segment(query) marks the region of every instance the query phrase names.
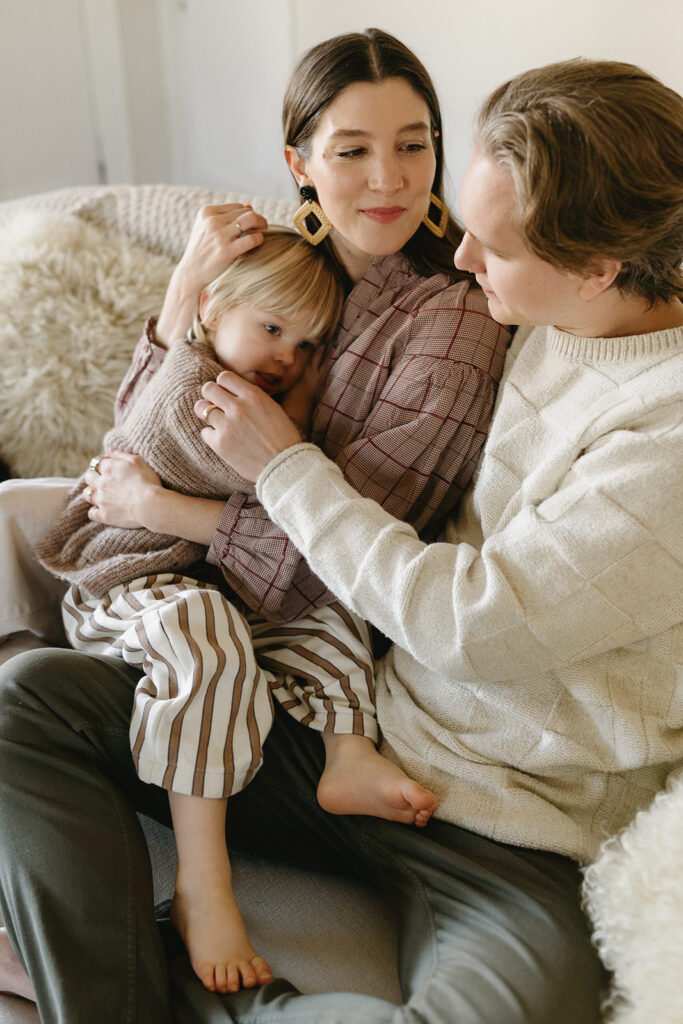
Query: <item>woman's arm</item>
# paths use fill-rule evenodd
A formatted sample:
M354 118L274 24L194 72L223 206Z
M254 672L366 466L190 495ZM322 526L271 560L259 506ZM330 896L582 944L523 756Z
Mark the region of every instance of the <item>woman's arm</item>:
M479 310L449 309L443 293L407 324L410 335L378 392L372 395L372 408L351 442L330 451L351 485L421 531L436 521L442 521L459 499L474 470L487 431L508 334ZM210 561L220 564L228 582L250 606L276 621L286 621L334 599L334 595L320 581L284 532L275 525L255 498L234 494L226 505L208 556ZM244 456L247 444L257 443L245 437L215 450L230 462L238 450ZM339 416L358 414L359 404L349 387ZM204 390L210 401L220 405L220 387ZM279 421L272 429L279 442L284 441L286 425ZM452 338L453 354L445 358L433 339L440 339L444 351ZM322 401L330 401L328 388ZM259 416L267 415L259 403Z
M114 451L100 462L97 470L87 470L84 479L88 488L87 495L92 504L88 517L93 521L129 529L145 528L155 533L179 537L208 547L215 533L224 505L224 501L192 497L163 487L159 477L141 457L126 452Z
M156 332L159 343L165 346L175 339L185 335L193 320L201 291L239 256L263 242L262 232L267 226L267 221L250 207L240 204L221 204L201 208L196 216L186 248L172 276L157 323Z
M231 264L237 256L261 244L267 221L248 206L237 203L203 207L198 211L184 252L171 278L160 314L147 320L144 332L134 352L131 364L118 390L115 403L115 423L120 425L160 366L170 343L186 334L193 321L202 289Z

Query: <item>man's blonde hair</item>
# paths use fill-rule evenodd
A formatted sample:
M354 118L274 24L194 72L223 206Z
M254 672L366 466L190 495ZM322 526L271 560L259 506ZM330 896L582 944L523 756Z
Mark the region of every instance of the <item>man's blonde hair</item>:
M683 98L643 70L627 63L576 59L526 71L498 87L482 106L475 127L476 145L486 155L509 170L515 182L519 204L519 226L529 248L541 258L562 269L590 275L600 257L622 260L622 269L614 284L624 292L640 295L651 304L683 295Z
M306 333L312 338L330 339L336 328L344 299L344 289L338 273L324 254L312 246L294 230L279 226L266 229L263 243L239 257L207 287L208 299L200 316L195 317L194 334L203 337L205 326L236 306L244 305L259 308L272 314L294 319L308 318Z

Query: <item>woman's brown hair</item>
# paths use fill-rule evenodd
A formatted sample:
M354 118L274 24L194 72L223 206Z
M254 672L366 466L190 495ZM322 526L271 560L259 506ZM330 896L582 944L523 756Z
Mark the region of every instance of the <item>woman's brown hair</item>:
M311 140L326 108L347 86L360 82L378 83L394 77L405 80L426 103L430 113L432 141L436 157L436 168L432 192L443 201L443 132L439 102L429 74L415 55L394 36L371 27L362 33L350 33L332 38L311 48L302 58L292 74L284 97L282 117L285 144L294 146L304 158L309 157ZM443 272L454 278L467 277L453 266L453 255L462 238L462 231L450 214L444 238L437 238L422 224L402 250L416 270L425 276Z
M575 59L524 72L497 88L479 110L475 142L486 155L511 171L519 200L520 228L530 249L541 258L562 269L581 274L591 273L600 257L621 260L622 268L614 283L621 291L644 297L650 305L683 296L683 98L643 70L627 63Z

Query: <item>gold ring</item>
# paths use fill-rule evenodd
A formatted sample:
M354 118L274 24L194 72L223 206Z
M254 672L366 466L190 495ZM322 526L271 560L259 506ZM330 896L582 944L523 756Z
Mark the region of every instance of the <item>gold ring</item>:
M95 472L99 473L99 465L102 460L102 456L96 456L91 459L89 464L89 468Z
M210 404L202 411L201 416L207 425L211 426L208 420L208 416L212 410L219 408L215 404Z

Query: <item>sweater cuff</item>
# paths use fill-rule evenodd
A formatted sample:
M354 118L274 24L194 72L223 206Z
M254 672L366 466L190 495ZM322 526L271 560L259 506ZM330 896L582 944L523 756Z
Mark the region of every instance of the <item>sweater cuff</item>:
M293 445L276 455L260 474L255 485L257 498L266 508L269 502L277 501L279 496L286 490L290 482L297 479L301 471L297 468L307 464L312 467L311 453L317 454L321 463L327 463L330 469L340 472L334 463L325 456L317 445L303 440L301 443Z

